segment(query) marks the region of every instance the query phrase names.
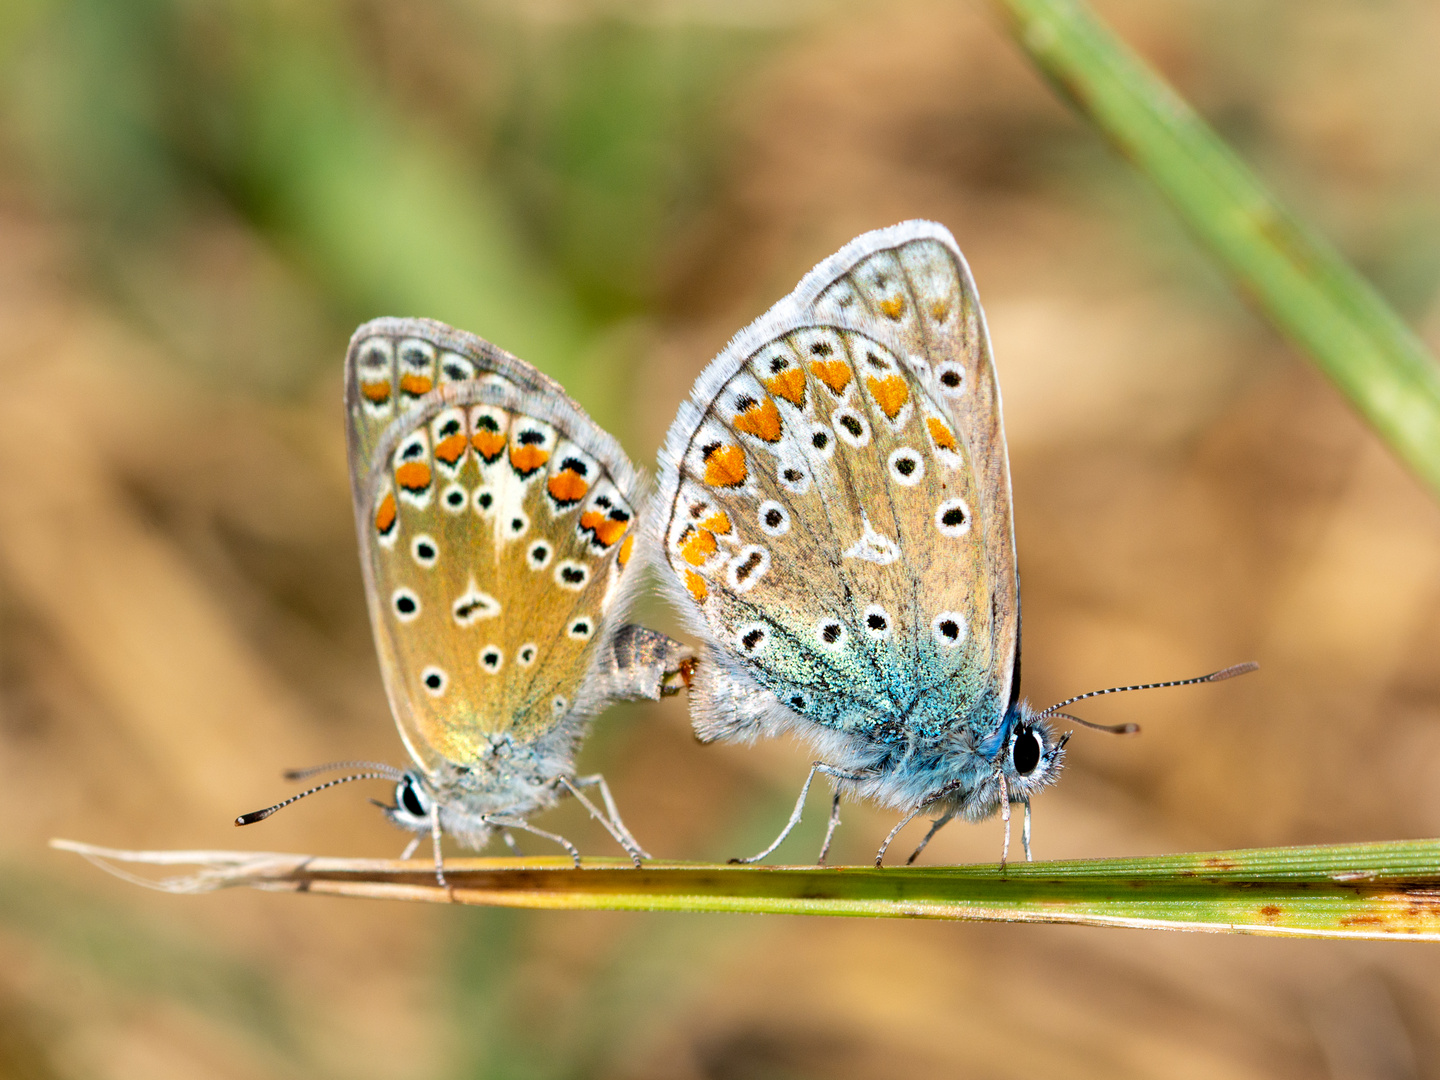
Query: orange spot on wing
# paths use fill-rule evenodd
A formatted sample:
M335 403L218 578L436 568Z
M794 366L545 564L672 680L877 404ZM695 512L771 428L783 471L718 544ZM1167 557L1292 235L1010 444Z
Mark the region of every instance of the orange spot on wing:
M628 527L628 522L608 518L602 511L591 510L582 514L579 527L592 533L603 546L608 547L615 543Z
M717 535L726 535L730 533L732 526L728 515L722 511L716 511L700 523L700 528Z
M396 502L392 492L387 492L377 508L374 520L376 530L382 535L388 534L395 524L397 516Z
M698 603L703 603L708 595L708 588L703 578L693 571L687 570L685 574L685 583L687 588Z
M803 406L805 397L805 375L801 368L793 367L764 382L765 387L773 394L783 398L797 406Z
M411 461L399 465L395 471L395 477L398 484L407 491L422 491L429 487L431 482L431 471L430 466L422 462Z
M937 447L944 450L954 450L956 446L955 438L949 427L939 420L933 417L928 417L926 421L932 440Z
M767 399L753 405L743 413L736 415L733 421L734 428L738 431L755 436L767 442L776 442L780 437L782 426L780 415L773 401Z
M708 485L716 487L736 487L744 482L748 474L744 453L738 445L720 446L708 456L705 462L705 481Z
M467 438L462 434L454 434L438 442L434 449L434 456L447 465L454 465L465 453L467 446Z
M549 452L536 445L528 444L511 446L509 457L512 467L522 476L528 476L543 465L550 456Z
M702 566L717 549L714 535L704 529L695 529L689 531L678 548L683 558L693 566Z
M434 384L432 379L428 376L411 374L407 373L400 377L400 387L403 392L413 396L420 396L430 391Z
M634 544L634 536L632 535L627 537L621 546L617 556L618 565L623 568L627 565L632 553Z
M878 305L881 312L893 321L899 321L904 310L905 305L902 297L895 297L891 299L881 301Z
M810 370L832 391L837 395L843 393L850 381L852 376L851 370L843 361L835 360L821 360L810 363Z
M552 497L562 504L570 504L576 502L584 496L588 490L589 484L574 470L565 469L552 476L547 483L547 489Z
M628 527L628 522L607 518L593 530L596 537L605 548L611 546L624 534Z
M503 433L482 429L478 429L472 436L472 443L477 451L487 463L493 462L503 449L506 443L506 438Z
M944 300L938 300L931 304L930 313L933 319L937 322L944 322L948 315L950 310L949 303Z
M909 393L903 378L896 374L883 379L867 376L866 383L877 404L889 419L893 420L908 400Z
M389 400L391 393L391 385L388 379L376 382L365 382L361 384L361 393L369 401L376 404L381 404Z

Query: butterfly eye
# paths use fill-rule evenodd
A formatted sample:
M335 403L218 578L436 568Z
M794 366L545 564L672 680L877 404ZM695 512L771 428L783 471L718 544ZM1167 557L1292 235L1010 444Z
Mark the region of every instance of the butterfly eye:
M397 785L396 792L396 801L405 812L419 819L425 817L429 814L419 793L416 789L412 778L408 776Z
M1040 739L1033 729L1026 728L1017 733L1012 748L1012 762L1017 773L1021 776L1028 776L1035 771L1040 761L1042 748Z

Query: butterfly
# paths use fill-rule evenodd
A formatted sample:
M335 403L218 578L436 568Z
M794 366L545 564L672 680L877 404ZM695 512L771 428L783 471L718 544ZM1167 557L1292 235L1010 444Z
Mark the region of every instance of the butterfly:
M835 787L822 864L838 823L841 794L867 798L905 814L876 855L876 866L900 828L928 809L938 815L913 857L955 816L976 822L1001 811L1006 825L1002 864L1008 853L1010 804L1024 805L1024 850L1030 858L1030 798L1058 779L1069 734L1057 738L1048 721L1054 715L1110 730L1058 711L1083 698L1142 687L1112 687L1036 711L1020 698L1020 609L1009 470L999 390L984 316L969 268L949 230L934 222L909 221L860 236L813 269L792 292L735 337L701 374L664 440L651 522L665 587L703 643L691 691L692 722L701 741L742 741L795 732L818 750L793 813L774 843L745 862L766 858L798 823L812 781L820 773ZM1242 666L1154 687L1220 680L1254 667Z
M387 695L413 766L405 770L361 761L287 773L294 780L330 768L367 768L236 820L247 825L312 792L360 778L395 781L395 804L381 807L393 823L417 834L401 858L408 858L425 833L432 837L438 877L443 884L442 833L478 851L498 831L513 846L511 830L527 831L557 843L580 865L579 851L566 839L530 824L527 818L569 794L577 798L639 865L645 853L624 825L602 775L576 776L575 755L592 716L614 699L658 697L678 689L691 664L689 650L659 633L622 622L639 579L636 512L645 499L645 481L616 442L550 379L525 362L476 336L431 320L382 318L359 327L351 341L344 369L352 495L368 607ZM583 792L597 789L603 813Z

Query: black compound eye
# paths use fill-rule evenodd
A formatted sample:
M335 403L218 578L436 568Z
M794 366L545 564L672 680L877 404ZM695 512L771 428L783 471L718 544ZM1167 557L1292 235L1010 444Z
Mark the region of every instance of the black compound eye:
M402 808L408 813L415 817L427 817L427 812L411 780L407 779L402 782L397 791L397 800Z
M1033 729L1024 729L1017 734L1012 750L1012 759L1016 772L1021 776L1027 776L1034 772L1040 761L1042 748L1040 739Z

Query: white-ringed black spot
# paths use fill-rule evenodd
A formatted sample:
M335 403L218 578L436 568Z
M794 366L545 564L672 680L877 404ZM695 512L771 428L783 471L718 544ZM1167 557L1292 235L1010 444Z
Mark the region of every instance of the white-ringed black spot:
M970 514L968 506L963 499L955 498L940 503L936 510L935 519L936 528L942 535L952 538L958 538L968 533L971 527Z
M434 665L430 665L423 669L421 675L421 682L425 689L431 696L438 697L444 693L448 685L448 677L444 670Z
M517 650L516 657L518 663L523 667L528 667L534 662L537 655L537 646L533 643L525 643Z
M537 540L528 548L527 559L532 570L542 569L548 564L552 554L552 550L549 544L542 540Z
M476 487L473 493L472 500L476 513L483 517L489 517L495 506L495 496L493 491L487 486Z
M506 522L504 529L508 538L513 539L523 535L528 528L529 523L527 515L518 510L513 512Z
M462 627L468 627L481 620L495 617L501 610L501 605L495 598L479 590L472 579L465 593L456 599L452 605L452 615L456 624Z
M797 464L783 465L779 467L777 478L781 487L790 492L799 495L807 493L810 487L812 477L807 469L801 467Z
M823 451L828 447L830 441L830 437L827 431L818 429L812 432L811 441L813 448Z
M401 446L397 454L400 461L406 462L424 458L428 448L427 442L423 433L415 432Z
M893 481L902 486L909 487L918 484L924 476L924 465L922 457L915 451L907 447L901 447L893 450L888 459L888 470Z
M736 639L742 652L751 656L757 655L764 650L770 639L770 631L764 624L752 623L739 627L736 633Z
M568 701L564 696L556 695L551 701L552 713L557 717L561 716L568 710Z
M419 597L415 592L407 588L402 587L396 589L392 595L392 609L399 621L408 623L419 616L421 608Z
M848 632L844 624L834 618L823 618L815 626L815 639L818 645L823 649L830 652L838 652L845 647L848 637Z
M460 513L465 507L469 498L465 490L459 483L452 483L445 488L441 495L441 505L449 513Z
M832 422L837 436L854 448L862 448L870 442L870 428L865 418L856 411L850 408L837 410L832 416Z
M727 571L727 579L732 589L738 592L748 591L762 578L769 569L771 558L767 549L758 545L747 545L739 550L729 563Z
M468 360L454 353L443 353L440 359L440 367L442 375L442 382L458 382L465 381L474 377L475 373L474 365Z
M955 648L962 644L966 635L966 620L962 613L951 611L939 613L932 622L932 633L935 641L943 648Z
M889 640L893 632L893 628L889 615L881 605L873 604L864 609L863 626L866 635L877 640Z
M758 521L762 531L768 535L777 537L782 536L789 532L791 525L790 515L782 504L774 500L767 500L762 502L758 510Z
M816 342L811 345L810 350L812 354L823 358L831 356L834 350L832 345L826 341L822 340Z
M557 564L554 576L555 583L566 590L578 591L584 588L590 577L590 569L583 564L573 560L564 560Z
M743 413L754 407L757 403L753 397L745 394L741 394L736 397L734 404L734 408L737 413Z
M936 373L943 394L948 397L956 397L962 395L966 388L964 367L953 361L947 361L937 366Z
M497 674L503 665L503 652L500 647L492 644L482 649L479 654L479 662L482 669L490 674Z
M886 361L881 359L874 351L867 351L866 356L866 360L871 367L877 370L884 371L889 370L891 365Z
M778 374L790 367L789 359L783 356L773 356L769 362L769 368L772 374Z
M415 562L422 567L428 569L434 566L438 558L438 548L433 538L425 534L418 534L411 540L411 554Z
M580 617L571 622L567 630L568 637L577 640L587 640L593 632L594 626L592 620L587 617Z

